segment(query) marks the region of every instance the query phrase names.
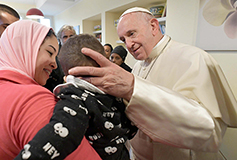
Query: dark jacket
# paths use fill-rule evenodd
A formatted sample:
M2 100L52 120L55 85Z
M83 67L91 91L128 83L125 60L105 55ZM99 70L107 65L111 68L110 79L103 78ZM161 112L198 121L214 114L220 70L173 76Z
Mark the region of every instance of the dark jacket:
M133 71L132 70L127 64L123 63L119 66L121 67L128 71L129 72Z

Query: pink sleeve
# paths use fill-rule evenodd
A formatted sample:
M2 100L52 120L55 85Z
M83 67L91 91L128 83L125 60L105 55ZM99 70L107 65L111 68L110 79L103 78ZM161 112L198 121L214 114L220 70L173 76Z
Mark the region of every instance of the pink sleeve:
M52 115L54 107L56 103L56 99L54 95L50 92L44 89L39 89L41 90L36 91L38 90L31 91L30 96L28 95L29 98L25 99L22 107L20 113L21 113L18 117L19 121L17 122L18 130L17 128L18 133L15 135L19 135L20 147L20 149L32 139L38 131L48 123ZM101 159L97 153L85 138L84 137L79 147L70 155L66 159L75 160L79 159L88 160L99 160Z
M68 156L65 160L81 160L79 159L84 160L101 160L101 159L97 153L92 147L89 143L87 139L84 137L80 145L73 153Z

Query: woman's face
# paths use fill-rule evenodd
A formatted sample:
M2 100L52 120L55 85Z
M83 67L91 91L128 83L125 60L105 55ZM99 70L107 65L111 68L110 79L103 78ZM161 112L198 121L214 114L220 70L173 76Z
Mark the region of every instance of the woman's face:
M108 46L104 46L105 54L106 54L106 58L108 58L109 59L111 51L111 48Z
M58 45L57 39L55 36L51 36L46 38L40 47L39 50L36 62L36 66L34 79L38 84L42 85L42 86L46 84L46 81L48 80L50 73L51 75L52 70L57 68L56 59L55 59L57 55L59 46Z
M116 53L112 53L110 57L110 61L120 66L123 62L123 59Z

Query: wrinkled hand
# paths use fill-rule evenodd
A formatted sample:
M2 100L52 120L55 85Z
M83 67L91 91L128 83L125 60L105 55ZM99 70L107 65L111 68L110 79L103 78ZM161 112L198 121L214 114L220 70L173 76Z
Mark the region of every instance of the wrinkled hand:
M99 53L90 49L86 48L82 48L82 53L90 57L96 61L100 66L101 67L97 67L81 66L75 67L69 70L69 74L79 77L91 83L106 93L114 96L123 98L129 101L131 97L133 92L134 80L134 75L129 72L128 72L119 66L111 62L105 57Z

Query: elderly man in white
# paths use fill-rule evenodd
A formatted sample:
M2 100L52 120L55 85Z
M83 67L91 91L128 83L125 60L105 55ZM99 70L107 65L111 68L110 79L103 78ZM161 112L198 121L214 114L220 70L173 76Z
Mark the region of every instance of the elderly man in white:
M214 59L206 52L196 47L180 43L173 40L167 35L162 35L159 27L159 23L148 10L136 7L127 10L121 16L118 24L117 31L119 38L125 43L128 50L138 61L133 68L132 73L127 72L107 60L96 52L89 49L83 49L82 52L95 60L102 67L77 67L70 70L69 73L80 77L88 81L107 93L124 99L127 103L126 114L135 125L139 128L139 132L131 141L131 143L135 159L140 160L218 160L223 159L218 151L227 127L237 127L237 105L236 101L221 69Z

